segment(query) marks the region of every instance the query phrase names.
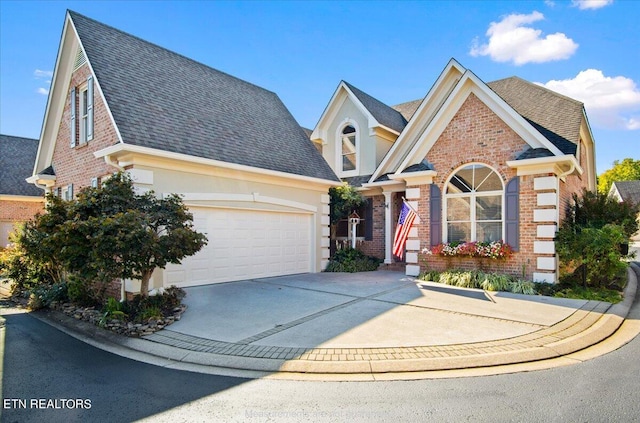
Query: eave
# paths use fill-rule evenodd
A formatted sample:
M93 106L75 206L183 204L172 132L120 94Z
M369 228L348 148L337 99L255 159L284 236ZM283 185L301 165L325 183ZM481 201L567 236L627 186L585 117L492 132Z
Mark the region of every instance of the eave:
M248 180L256 182L265 182L270 179L282 185L300 187L322 191L334 186L340 186L343 182L294 174L221 161L161 150L127 144L117 144L93 153L96 158L104 158L105 162L121 169L138 166L145 166L205 175L211 175Z
M576 173L582 175L584 172L574 155L564 155L558 156L545 157L521 160L506 161L507 166L516 170L518 176L542 174L547 173L551 173L560 177L564 177Z

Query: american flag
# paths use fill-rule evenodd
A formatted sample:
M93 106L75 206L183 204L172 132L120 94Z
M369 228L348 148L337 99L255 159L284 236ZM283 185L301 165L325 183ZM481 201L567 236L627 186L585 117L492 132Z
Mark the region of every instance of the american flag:
M408 235L410 229L417 215L413 209L409 207L407 203L403 201L402 207L395 233L393 248L393 254L402 259L404 254L404 248Z

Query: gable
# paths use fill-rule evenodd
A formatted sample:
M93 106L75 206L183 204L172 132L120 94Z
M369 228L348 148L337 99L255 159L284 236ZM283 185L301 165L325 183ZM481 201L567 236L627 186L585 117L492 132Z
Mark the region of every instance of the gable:
M529 145L496 114L472 92L463 103L423 159L430 163L441 178L447 178L451 169L472 161L486 164L497 169L504 175L512 172L505 163L510 160L514 160L522 151L529 149Z
M84 51L88 65L95 77L97 91L103 97L119 138L113 142L159 151L187 155L210 160L296 175L333 181L337 178L276 94L76 13L69 11L66 22L53 80L66 86L70 80L69 63L74 61L78 46ZM46 119L61 122L63 100L58 100L55 114L47 113ZM44 156L51 157L53 148L47 144ZM57 98L64 98L67 89L60 88ZM44 137L49 143L57 137L53 134Z

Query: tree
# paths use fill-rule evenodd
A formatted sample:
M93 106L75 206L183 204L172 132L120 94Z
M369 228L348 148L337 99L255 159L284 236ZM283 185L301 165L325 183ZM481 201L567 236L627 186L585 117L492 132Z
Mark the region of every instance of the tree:
M192 217L179 196L174 194L158 199L153 191L136 195L131 179L121 171L110 178L100 188L85 188L70 208L70 218L64 222L62 231L66 236L66 247L68 254L64 257L69 270L87 273L98 279L109 281L118 278L132 278L141 280L141 296L148 296L150 278L155 268L165 268L168 263L178 264L185 257L195 254L207 243L206 236L193 230Z
M640 229L637 217L640 205L633 205L626 202L619 202L605 193L588 191L584 190L581 196L573 194L573 204L569 210L569 218L566 223L573 226L601 228L608 224L620 225L627 240Z
M329 192L330 198L330 216L331 224L333 225L337 224L340 220L348 216L356 209L365 204L366 200L355 188L347 183L342 184L344 185L330 188Z
M640 160L636 160L629 158L624 158L621 163L617 160L613 162L613 167L602 173L598 178L598 191L603 194L607 195L613 182L635 180L640 180Z

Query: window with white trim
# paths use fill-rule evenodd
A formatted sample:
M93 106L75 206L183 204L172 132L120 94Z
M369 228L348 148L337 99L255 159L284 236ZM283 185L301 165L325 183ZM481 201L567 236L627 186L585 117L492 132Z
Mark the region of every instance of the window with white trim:
M357 168L357 131L353 125L346 125L341 132L341 171L344 172L355 171Z
M463 242L470 241L485 242L498 241L504 238L503 200L504 188L502 179L494 170L487 166L480 164L470 164L458 169L448 180L445 190L445 231L446 242Z
M70 94L70 129L71 147L84 144L93 139L94 118L93 117L93 100L94 92L93 77L89 76L86 83L77 87L73 87Z

